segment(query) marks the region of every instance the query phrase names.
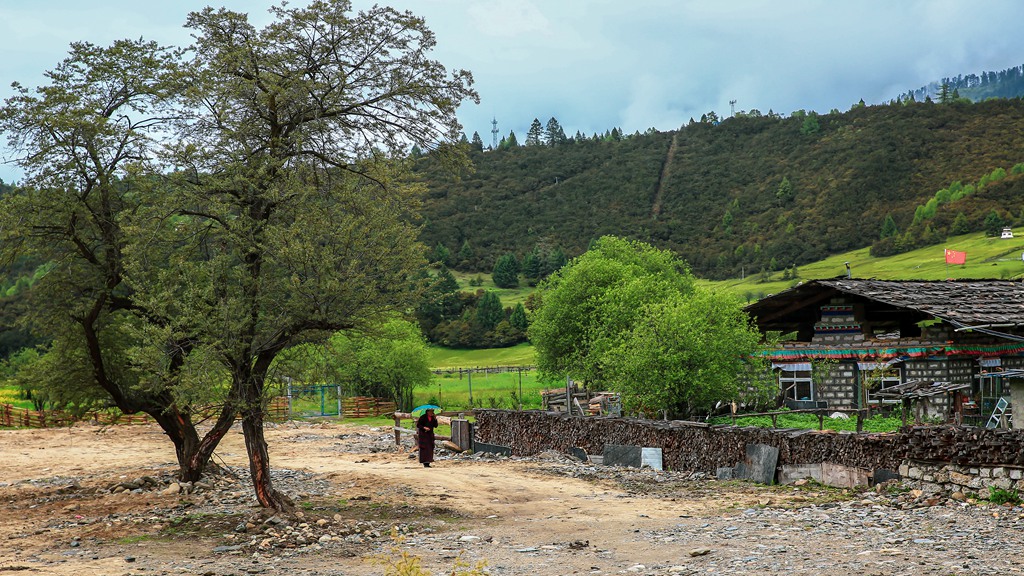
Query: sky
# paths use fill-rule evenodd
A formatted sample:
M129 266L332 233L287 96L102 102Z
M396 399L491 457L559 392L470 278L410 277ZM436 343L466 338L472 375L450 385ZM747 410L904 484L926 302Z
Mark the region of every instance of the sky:
M450 69L471 70L482 102L462 105L458 114L468 137L477 131L487 145L492 142L492 120L496 120L500 138L513 130L521 143L532 120L556 118L568 135L602 133L614 127L626 132L675 129L713 109L721 117L740 111L846 110L861 98L868 104L882 103L943 77L1000 70L1024 64L1024 35L1019 32L1024 3L1017 0L581 0L377 0L423 17L438 38L433 57ZM117 39L142 37L164 44L187 45L191 39L183 24L188 12L210 5L247 13L257 26L268 24L270 0L106 0L84 3L79 0L0 0L0 98L11 96L11 81L34 87L44 81L43 73L65 58L69 44L78 40L106 46ZM0 178L10 184L20 173L8 163L11 154L0 151ZM356 9L371 7L373 0L352 0Z

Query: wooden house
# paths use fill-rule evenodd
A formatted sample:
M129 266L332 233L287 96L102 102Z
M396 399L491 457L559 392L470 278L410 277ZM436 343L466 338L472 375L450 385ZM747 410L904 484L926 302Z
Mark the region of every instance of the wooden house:
M782 341L769 352L782 395L793 405L807 404L837 408L884 407L886 403L898 402L902 394L914 394L921 402L922 416L984 424L1002 398L1009 397L1009 379L1001 376L1004 372L1024 370L1024 283L1003 280L891 281L842 278L810 281L745 307L763 333L781 333Z

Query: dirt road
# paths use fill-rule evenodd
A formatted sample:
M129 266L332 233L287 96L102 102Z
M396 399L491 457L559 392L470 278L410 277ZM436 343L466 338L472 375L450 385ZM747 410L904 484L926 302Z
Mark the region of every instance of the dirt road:
M276 485L292 495L298 504L296 516L271 518L255 507L245 480L245 452L240 433L233 431L218 448L217 459L231 474L197 487L174 485L171 445L154 426L104 427L80 425L65 430L0 430L0 496L5 504L5 519L0 525L0 571L76 576L124 574L252 574L363 575L388 573L387 563L414 556L432 574L450 574L456 562L486 562L488 574L566 575L573 574L819 573L823 566L873 573L1013 573L1021 548L1022 510L1009 508L994 519L989 509L952 504L925 510L895 510L881 497L820 489L768 487L692 480L685 474L590 467L555 455L532 459L498 459L442 455L431 469L420 467L405 448L396 450L389 430L329 423L279 425L267 430ZM992 546L981 530L998 534L1000 546ZM999 532L1000 522L1017 531L1012 535ZM138 488L130 483L148 477Z

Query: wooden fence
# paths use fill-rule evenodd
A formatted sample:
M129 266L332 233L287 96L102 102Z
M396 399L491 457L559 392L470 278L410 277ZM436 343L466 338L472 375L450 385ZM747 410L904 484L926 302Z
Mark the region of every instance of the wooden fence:
M778 428L777 418L780 416L803 413L815 415L819 421L819 430L824 430L824 418L835 413L847 414L854 415L856 419L856 432L863 432L863 424L868 414L868 410L862 409L812 408L814 409L800 409L780 411L756 413L736 413L730 414L734 427L736 424L736 420L748 417L756 417L767 416L771 418L773 428ZM907 422L904 418L904 426Z
M68 426L77 421L92 421L101 424L140 424L154 422L148 415L126 415L119 412L92 411L79 418L63 411L35 411L16 407L10 404L2 404L0 408L0 427L50 428Z
M346 418L356 418L375 417L396 412L396 405L394 402L379 398L369 397L350 397L342 399L342 416Z

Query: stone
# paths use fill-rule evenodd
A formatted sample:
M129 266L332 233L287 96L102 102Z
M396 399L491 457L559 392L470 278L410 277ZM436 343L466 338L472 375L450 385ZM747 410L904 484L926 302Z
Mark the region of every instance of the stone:
M689 556L692 557L707 556L712 550L709 548L697 548L689 550Z

